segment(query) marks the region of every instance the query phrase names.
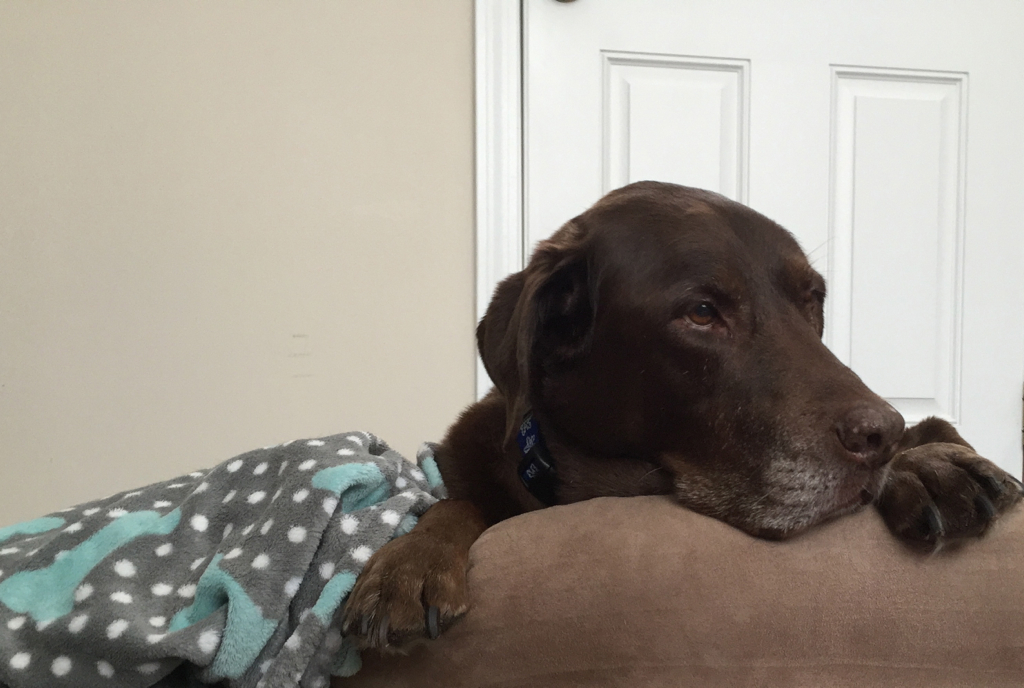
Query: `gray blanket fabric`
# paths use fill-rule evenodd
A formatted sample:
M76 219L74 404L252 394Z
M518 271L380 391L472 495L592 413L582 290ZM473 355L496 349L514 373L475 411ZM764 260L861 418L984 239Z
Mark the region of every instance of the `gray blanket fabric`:
M0 686L12 688L193 686L221 682L230 687L325 687L330 675L349 676L360 667L358 652L338 631L342 604L369 556L392 538L409 531L423 512L445 493L429 444L422 448L415 467L372 434L352 432L249 452L213 468L0 529Z

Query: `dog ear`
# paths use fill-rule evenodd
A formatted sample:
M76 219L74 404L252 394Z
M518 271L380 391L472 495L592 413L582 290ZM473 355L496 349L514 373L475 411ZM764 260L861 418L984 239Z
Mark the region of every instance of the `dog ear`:
M577 219L565 225L549 239L539 244L526 268L502 281L498 286L487 310L477 329L477 343L485 367L494 384L505 399L507 412L505 442L511 440L532 404L532 396L542 375L569 365L589 350L596 309L597 285L585 248L586 233Z

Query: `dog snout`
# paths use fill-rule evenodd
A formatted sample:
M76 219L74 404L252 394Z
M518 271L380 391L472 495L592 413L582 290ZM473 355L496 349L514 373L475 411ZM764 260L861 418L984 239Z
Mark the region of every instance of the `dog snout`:
M851 459L872 468L878 468L885 465L892 458L896 445L902 436L904 429L904 420L900 414L886 403L881 406L857 406L847 412L838 423L837 434L842 445L849 454Z

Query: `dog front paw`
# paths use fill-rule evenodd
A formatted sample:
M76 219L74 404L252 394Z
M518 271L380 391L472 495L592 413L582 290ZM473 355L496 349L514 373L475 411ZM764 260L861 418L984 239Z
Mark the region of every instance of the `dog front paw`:
M468 609L466 577L467 558L463 550L444 541L413 531L386 544L371 557L356 582L347 600L342 625L343 634L355 637L360 646L379 650L400 651L417 639L435 638Z
M887 479L877 501L877 507L890 530L903 541L920 548L935 550L945 543L983 535L996 518L1021 500L1024 495L1024 486L1012 476L967 447L954 443L934 442L915 447L899 453L892 461Z

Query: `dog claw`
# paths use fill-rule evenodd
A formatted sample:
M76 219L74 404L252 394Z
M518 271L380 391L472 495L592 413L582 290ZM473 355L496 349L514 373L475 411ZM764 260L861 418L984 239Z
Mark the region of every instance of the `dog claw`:
M930 504L926 507L925 514L930 535L934 536L937 541L944 536L945 531L941 515L937 507L934 504Z
M430 606L427 612L427 628L428 634L431 639L435 639L439 637L440 633L439 626L439 609L435 606Z
M989 475L983 475L981 477L991 492L995 493L996 496L1001 496L1005 491L1005 487L999 479Z
M377 640L376 644L378 648L385 648L388 644L388 637L389 617L385 613L382 617L377 630Z
M997 510L991 501L985 495L978 495L975 500L975 505L979 512L985 517L986 521L990 521L997 516Z

